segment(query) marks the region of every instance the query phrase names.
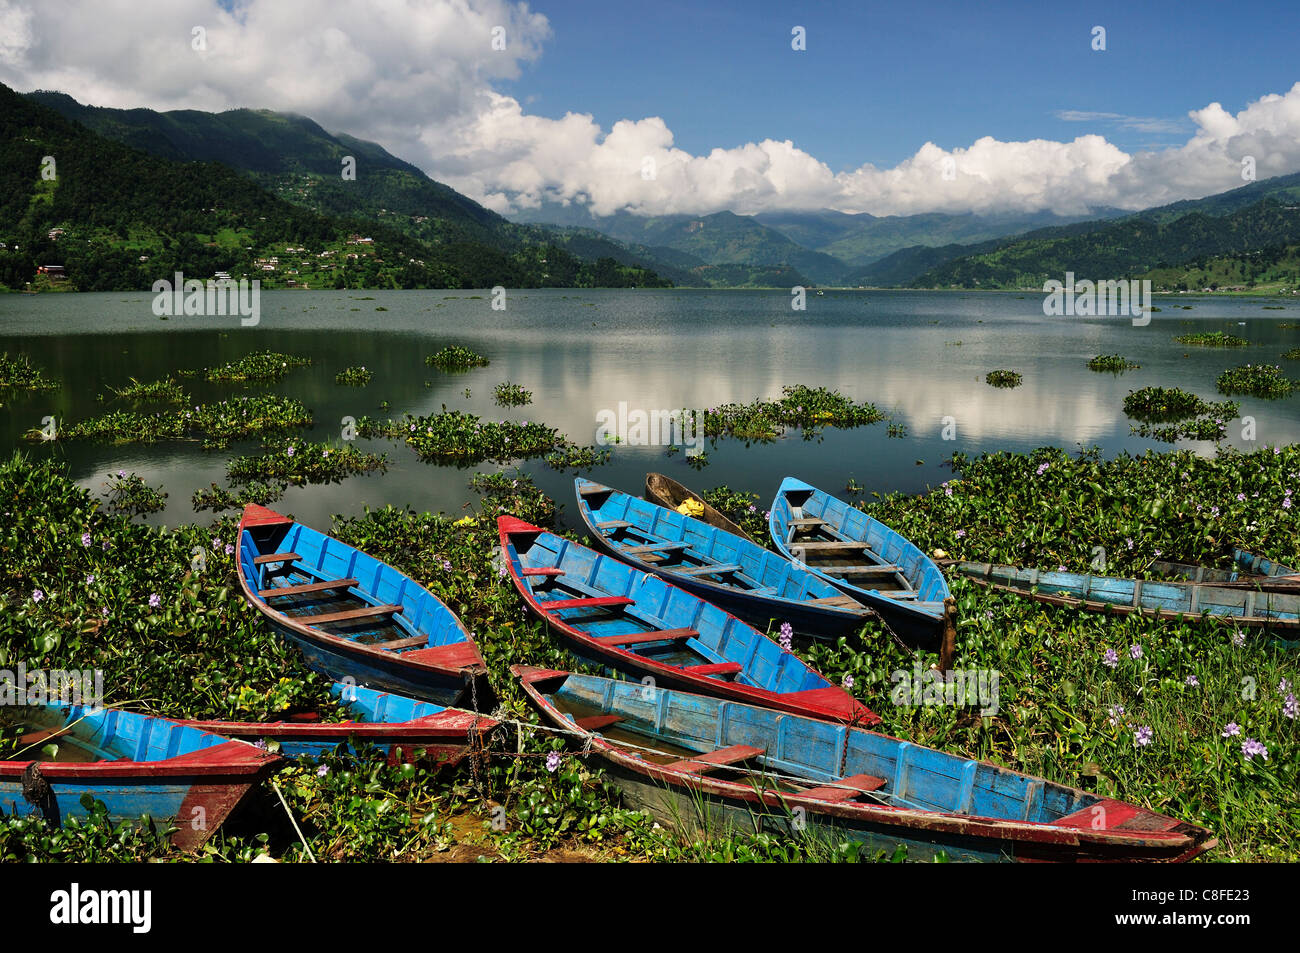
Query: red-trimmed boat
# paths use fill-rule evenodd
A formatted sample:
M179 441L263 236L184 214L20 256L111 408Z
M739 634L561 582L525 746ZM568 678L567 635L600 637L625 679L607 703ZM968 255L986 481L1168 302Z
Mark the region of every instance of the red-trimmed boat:
M337 681L408 696L443 706L488 710L493 702L485 665L474 640L454 613L428 590L390 566L350 546L260 505L245 508L239 527L238 563L240 584L245 597L290 641L300 648L309 666Z
M722 609L662 579L509 515L498 517L499 534L507 568L528 607L585 660L660 686L684 689L835 722L871 725L881 721L878 715L756 629Z

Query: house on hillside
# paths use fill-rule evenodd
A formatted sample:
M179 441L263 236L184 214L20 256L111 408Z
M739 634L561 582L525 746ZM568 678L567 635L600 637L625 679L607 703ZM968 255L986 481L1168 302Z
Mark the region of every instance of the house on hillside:
M64 266L60 265L43 265L38 267L37 271L38 275L45 275L52 281L63 280L67 277Z

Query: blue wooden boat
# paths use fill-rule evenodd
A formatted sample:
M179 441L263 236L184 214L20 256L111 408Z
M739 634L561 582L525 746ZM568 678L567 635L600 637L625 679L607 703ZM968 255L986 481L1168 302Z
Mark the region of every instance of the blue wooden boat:
M833 843L856 841L873 851L906 846L909 860L1034 861L1188 861L1217 843L1209 830L1138 807L991 764L930 749L858 727L843 726L727 700L665 689L647 697L639 684L518 665L513 669L529 698L551 724L573 733L582 748L604 759L609 774L633 806L648 809L663 822L712 829L763 830L782 837L814 836Z
M801 569L778 554L705 521L578 477L575 482L579 513L597 547L641 570L653 573L760 626L786 621L800 634L827 639L857 632L874 613L821 577Z
M937 647L943 636L950 592L944 575L930 557L898 533L862 511L793 477L783 479L769 513L769 529L774 546L783 554L876 610L885 622L904 640L925 647Z
M1049 604L1123 615L1136 614L1156 619L1194 621L1219 618L1240 626L1282 630L1300 628L1300 576L1252 575L1212 582L1140 579L1043 570L960 560L951 564L950 568L983 586L1028 597Z
M24 728L16 753L0 762L0 812L11 815L37 815L58 827L68 817L86 818L90 812L82 799L102 802L113 822L141 821L146 816L162 828L176 827L170 838L175 846L189 850L200 846L217 830L253 785L272 774L284 760L247 744L158 717L128 711L55 704L12 707L0 712L0 718Z
M186 725L226 737L256 744L274 743L277 753L288 758L317 757L340 750L354 754L359 747L370 746L386 750L392 763L421 759L438 765L458 763L475 745L481 745L499 723L481 713L442 706L399 695L336 682L330 691L351 717L348 721L326 722L314 715L276 722L186 721Z
M497 519L506 566L529 609L542 619L583 659L658 686L674 686L820 718L853 723L876 724L880 717L756 629L718 607L662 579L509 515Z
M239 526L239 580L245 597L291 642L301 649L308 665L337 681L405 695L443 705L489 710L492 701L486 668L475 642L455 614L422 586L386 564L350 546L263 507L250 504L245 510Z
M1262 577L1296 576L1298 571L1261 556L1236 548L1233 552L1234 569L1221 569L1195 564L1187 564L1161 560L1152 561L1149 571L1152 575L1164 578L1195 582L1240 582Z

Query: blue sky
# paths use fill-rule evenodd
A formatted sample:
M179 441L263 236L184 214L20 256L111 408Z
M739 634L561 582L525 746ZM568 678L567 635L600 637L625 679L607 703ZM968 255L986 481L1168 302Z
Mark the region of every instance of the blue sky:
M605 129L618 119L661 115L675 135L676 145L696 155L766 138L789 139L839 171L867 162L893 166L928 140L951 150L988 134L1004 141L1041 137L1064 140L1095 131L1128 152L1183 143L1195 129L1186 112L1217 101L1232 113L1265 93L1284 92L1300 78L1300 7L1293 3L1238 4L1192 0L1174 3L1095 2L1066 4L1005 2L819 3L713 0L705 4L667 0L635 4L545 0L531 7L548 18L555 34L518 81L498 84L534 113L556 119L568 111L590 112ZM1166 128L1138 128L1116 120L1066 121L1056 117L1062 110L1164 120ZM807 51L790 50L790 30L795 23L807 27ZM1107 51L1093 52L1090 33L1096 24L1107 28Z

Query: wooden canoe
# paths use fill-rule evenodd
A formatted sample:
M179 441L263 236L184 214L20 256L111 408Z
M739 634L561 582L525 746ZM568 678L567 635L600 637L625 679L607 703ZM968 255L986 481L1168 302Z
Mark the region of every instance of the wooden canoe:
M441 705L491 710L492 700L486 667L475 643L456 615L430 592L395 569L350 546L263 507L250 504L245 510L239 526L239 581L245 597L290 641L301 649L309 666L337 681L404 695Z
M1235 569L1220 569L1194 564L1187 564L1160 560L1152 561L1149 571L1152 575L1163 578L1193 582L1240 582L1269 577L1297 576L1296 570L1240 549L1233 549Z
M954 562L950 568L977 583L998 590L1025 596L1050 604L1125 615L1138 614L1154 619L1199 621L1216 617L1236 625L1283 630L1300 628L1300 580L1289 582L1282 576L1257 576L1236 582L1202 583L1139 579L1022 568L1017 566L972 562Z
M769 513L769 530L773 543L783 555L826 579L875 610L905 642L930 647L943 639L946 601L951 596L944 575L930 557L894 530L858 509L793 477L783 479Z
M800 635L831 639L856 633L874 612L824 579L794 565L777 553L697 519L580 477L575 482L579 514L598 548L644 572L653 573L761 627L786 621Z
M509 515L497 519L507 569L528 607L586 661L662 686L673 686L837 722L876 724L880 717L761 632L722 609L662 579Z
M433 703L337 682L331 692L352 718L342 722L323 722L317 716L277 722L187 721L181 723L216 734L253 743L274 743L278 754L289 758L316 757L341 750L351 754L368 745L388 751L390 763L423 759L440 765L456 763L495 729L499 723L482 714L457 708L444 708Z
M757 542L736 524L707 502L698 494L668 476L654 472L646 474L644 500L681 513L679 509L688 499L702 506L702 512L692 517L725 532L753 542Z
M874 851L906 846L908 860L1017 861L1188 861L1216 845L1211 831L1154 812L988 763L930 749L858 727L836 725L727 700L661 689L647 693L640 684L517 665L514 670L529 698L551 724L575 734L576 742L605 761L608 772L634 806L648 809L664 823L766 831L783 838L816 835L832 842L855 841Z
M0 761L0 812L42 816L55 827L71 816L85 820L90 812L82 802L84 796L103 803L113 822L138 822L146 816L162 827L175 827L170 839L176 847L187 850L198 848L216 831L253 786L274 772L284 760L246 744L159 717L121 710L55 704L15 707L4 716L19 721L27 731L14 758ZM43 748L52 743L58 749L47 761ZM41 760L26 760L39 751Z

